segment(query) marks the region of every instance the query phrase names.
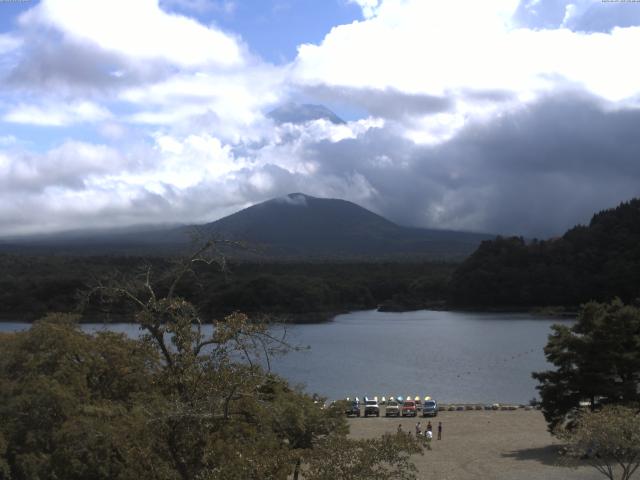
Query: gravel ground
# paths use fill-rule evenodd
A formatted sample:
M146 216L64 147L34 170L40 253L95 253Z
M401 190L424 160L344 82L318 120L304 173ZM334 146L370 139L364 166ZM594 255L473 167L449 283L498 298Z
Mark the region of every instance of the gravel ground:
M434 438L431 451L425 451L424 456L416 455L414 461L419 470L418 479L459 480L490 479L505 480L593 480L604 478L592 468L586 465L576 469L558 465L557 442L546 430L546 424L540 411L526 411L521 409L514 411L482 411L440 412L436 418L396 418L374 417L349 419L352 438L366 438L379 436L385 432L395 432L401 423L404 431L414 432L416 422L420 421L424 431L428 420L433 424ZM438 420L443 424L443 437L441 441L436 440Z

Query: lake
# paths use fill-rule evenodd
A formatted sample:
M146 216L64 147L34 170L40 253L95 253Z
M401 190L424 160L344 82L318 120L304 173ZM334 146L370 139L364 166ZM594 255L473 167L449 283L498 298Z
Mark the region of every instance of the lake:
M298 351L273 359L271 368L294 383L304 384L309 393L318 393L331 399L369 395L387 396L430 395L443 402L460 403L526 403L537 394L531 372L549 368L543 353L551 325L557 323L570 325L575 321L524 314L425 311L398 313L363 311L339 315L331 322L319 324L287 325L287 340L297 346L311 346L309 350ZM87 324L82 327L88 331L106 328L135 336L139 329L133 324ZM28 328L28 323L0 323L0 332Z

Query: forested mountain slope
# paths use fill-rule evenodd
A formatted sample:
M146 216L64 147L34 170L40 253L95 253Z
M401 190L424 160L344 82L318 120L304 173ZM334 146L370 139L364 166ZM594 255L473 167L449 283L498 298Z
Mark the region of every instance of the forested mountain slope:
M591 300L607 300L617 296L629 303L640 297L640 199L634 199L615 208L596 213L587 226L576 226L565 233L562 237L543 241L526 242L521 238L500 238L482 243L476 252L461 264L454 273L450 286L450 297L453 304L463 306L509 306L576 305Z

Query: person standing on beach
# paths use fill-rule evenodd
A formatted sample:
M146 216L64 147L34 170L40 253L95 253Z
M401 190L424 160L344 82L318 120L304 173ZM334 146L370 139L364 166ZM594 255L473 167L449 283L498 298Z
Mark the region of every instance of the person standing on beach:
M431 430L427 430L425 433L426 448L429 450L431 450L432 432Z
M420 421L418 421L415 426L415 430L416 438L420 436L421 434L421 425Z
M403 432L402 428L402 424L399 424L397 429L397 433L401 433Z
M432 432L432 426L430 421L429 421L426 428L428 430L426 431Z
M438 427L438 431L437 440L441 440L442 436L442 422L439 422Z

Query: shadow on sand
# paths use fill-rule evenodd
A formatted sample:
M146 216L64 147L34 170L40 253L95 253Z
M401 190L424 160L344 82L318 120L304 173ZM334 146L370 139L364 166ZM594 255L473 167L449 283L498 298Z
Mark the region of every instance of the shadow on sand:
M568 466L566 458L559 454L561 448L557 445L549 445L542 447L521 449L508 452L502 454L502 457L526 461L536 461L548 466Z

